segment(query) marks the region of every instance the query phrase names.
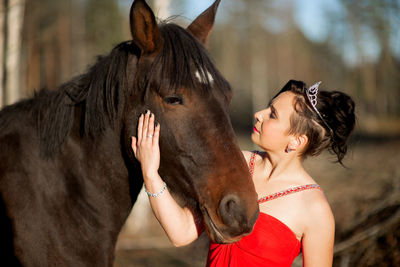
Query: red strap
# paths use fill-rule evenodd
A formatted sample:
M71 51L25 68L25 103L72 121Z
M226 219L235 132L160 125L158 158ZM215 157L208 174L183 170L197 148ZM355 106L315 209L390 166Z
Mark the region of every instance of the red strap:
M309 185L304 185L291 188L260 198L258 201L259 204L290 194L310 189L317 189L322 190L319 185L315 184L307 184ZM249 171L252 178L254 174L254 172L255 162L254 164L256 154L258 154L258 152L257 151L253 151L251 157L249 161Z
M311 189L317 189L322 190L320 186L316 184L307 184L309 185L304 185L295 187L278 192L261 198L258 201L259 204L275 199L289 194L295 193L306 190Z
M256 153L257 152L252 152L252 153L249 163L249 170L251 177L253 177L254 171L254 165L256 164L254 164Z

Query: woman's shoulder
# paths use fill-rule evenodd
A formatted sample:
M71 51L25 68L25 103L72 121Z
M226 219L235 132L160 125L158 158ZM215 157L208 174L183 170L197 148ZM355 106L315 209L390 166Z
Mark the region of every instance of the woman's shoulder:
M298 177L298 179L291 181L295 184L298 184L297 187L303 189L299 191L305 191L301 196L301 203L305 208L311 212L317 212L323 209L331 209L325 195L324 190L307 172L303 171Z
M307 219L307 224L311 227L319 227L323 225L328 227L333 224L334 226L334 219L332 211L329 203L322 189L320 190L308 190L303 196L302 201L303 209L307 215L303 217Z
M251 151L243 150L242 149L242 153L246 160L246 162L249 162L251 157L253 153Z

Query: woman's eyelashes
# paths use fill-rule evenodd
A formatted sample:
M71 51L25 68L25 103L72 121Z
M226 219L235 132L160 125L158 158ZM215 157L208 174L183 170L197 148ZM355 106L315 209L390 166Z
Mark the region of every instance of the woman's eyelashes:
M270 119L276 119L277 115L276 117L276 112L273 106L269 106L269 115L268 115Z

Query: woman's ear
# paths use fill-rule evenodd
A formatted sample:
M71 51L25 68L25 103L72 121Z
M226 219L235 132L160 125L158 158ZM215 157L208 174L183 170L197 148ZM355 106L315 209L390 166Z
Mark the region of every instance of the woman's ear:
M308 142L308 137L306 135L302 134L303 135L300 135L296 137L297 146L298 148L296 149L300 149L303 150L306 146Z
M308 140L307 136L303 134L304 135L295 136L291 136L288 144L287 148L291 151L302 149L307 145L308 141Z

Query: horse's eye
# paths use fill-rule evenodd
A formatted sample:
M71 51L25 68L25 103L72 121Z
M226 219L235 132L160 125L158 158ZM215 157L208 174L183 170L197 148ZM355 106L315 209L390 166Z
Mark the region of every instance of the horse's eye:
M183 103L183 101L181 97L177 96L167 96L169 97L165 97L164 100L167 104L172 105L182 105Z

